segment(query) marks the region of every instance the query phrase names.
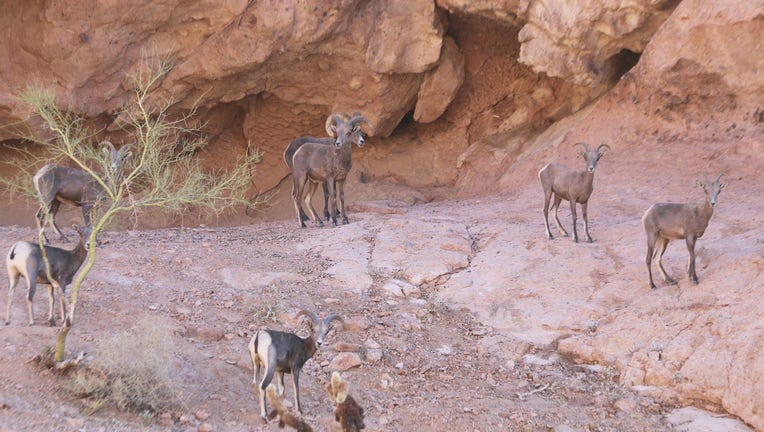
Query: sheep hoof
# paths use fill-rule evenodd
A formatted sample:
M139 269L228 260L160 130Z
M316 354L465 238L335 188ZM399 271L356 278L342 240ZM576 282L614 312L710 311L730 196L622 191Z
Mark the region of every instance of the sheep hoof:
M54 319L50 319L49 321L48 319L48 323L50 327L54 327L56 324L55 325L55 321Z
M656 290L657 288L657 286L653 283L652 282L648 285L650 285L651 290Z
M593 239L592 238L588 238L587 241L589 243L593 243Z
M673 286L679 285L677 281L670 278L666 280L666 283Z
M691 280L694 285L698 285L699 283L699 281L697 277L693 277L695 278L691 278Z

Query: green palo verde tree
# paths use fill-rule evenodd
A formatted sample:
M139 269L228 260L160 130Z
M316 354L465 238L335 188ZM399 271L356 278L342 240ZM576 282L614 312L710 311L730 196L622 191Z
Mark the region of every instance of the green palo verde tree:
M64 362L67 335L72 327L79 293L83 283L97 259L96 237L116 215L122 213L138 214L140 209L157 208L167 212L181 212L191 207L217 215L238 204L249 206L253 204L245 195L252 177L252 166L260 161L260 152L240 157L229 170L204 171L194 153L208 144L199 129L188 126L195 111L179 116L172 116L170 110L172 100L159 100L151 94L172 67L166 61L145 61L142 69L129 77L128 82L133 92L131 99L122 109L117 117L118 126L130 137L129 155L116 170L111 164L109 146L94 146L92 142L97 133L89 130L83 118L59 107L52 92L35 88L29 89L22 97L50 133L48 137L40 138L30 134L24 138L45 146L49 158L54 161L69 160L75 166L87 172L103 191L91 212L92 229L87 240L89 255L74 280L69 294L66 317L57 335L54 359L59 366ZM15 191L29 191L28 185L20 185L17 180ZM45 241L41 229L38 236L41 244Z

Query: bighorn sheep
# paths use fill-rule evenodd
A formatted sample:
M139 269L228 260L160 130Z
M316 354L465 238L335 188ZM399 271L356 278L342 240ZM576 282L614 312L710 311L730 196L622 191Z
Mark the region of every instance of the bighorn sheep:
M293 170L293 157L296 151L304 144L310 142L326 145L335 143L334 132L330 127L330 123L334 121L331 115L327 119L325 128L330 137L325 137L321 138L308 136L296 138L292 140L285 150L283 156L285 162L291 173ZM350 140L360 148L364 146L365 142L364 134L360 128L355 128ZM324 205L323 216L326 221L330 221L330 214L328 205L329 191L325 181L322 186L324 197ZM308 219L301 206L300 209L301 212L300 217L303 222ZM350 114L344 113L342 115L345 120L351 118ZM295 193L293 183L293 188L292 195ZM360 116L358 112L353 115Z
M538 174L545 196L545 200L543 212L546 232L549 239L553 239L548 220L548 214L550 199L554 194L554 201L553 206L555 223L563 236L569 236L558 219L558 207L562 199L570 202L573 226L573 240L578 243L578 238L576 226L576 203L580 203L584 222L584 226L588 243L593 241L589 233L588 216L587 212L588 200L593 190L593 180L595 168L599 160L605 153L600 150L604 148L611 149L607 144L602 144L592 151L586 143L575 143L584 147L584 151L579 151L579 155L586 160L587 167L585 171L573 169L559 163L549 163L540 170Z
M284 391L284 373L291 373L295 405L298 411L302 413L299 396L299 374L306 361L311 358L322 344L334 321L344 322L338 315L332 314L321 320L314 312L302 310L296 316L308 316L311 320L311 335L304 339L292 333L265 329L257 331L249 343L249 349L253 365L253 385L258 388L261 418L266 419L266 409L265 392L267 387L273 379L275 374L280 374L277 383L281 395ZM258 375L263 364L266 369L258 387Z
M339 212L344 224L348 223L344 202L344 184L352 165L351 156L351 149L353 138L359 131L362 123L366 123L373 132L373 125L369 120L358 113L346 120L339 114L335 113L327 118L326 127L327 131L331 136L335 137L333 145L328 145L312 142L305 143L296 150L292 159L293 164L292 171L294 178L294 185L292 193L299 224L302 228L306 226L303 218L305 214L301 202L307 205L313 219L318 225L323 225L311 204L310 199L319 183L325 184L328 190L329 200L328 206L333 225L337 226L337 195L339 195ZM359 141L359 146L364 143ZM304 191L307 184L308 190Z
M33 178L34 185L37 191L40 202L40 207L36 215L38 229L43 231L43 237L47 244L48 240L44 233L44 227L46 212L49 216L50 223L62 240L67 239L55 223L55 218L61 203L65 203L76 206L81 206L85 226L91 227L90 213L96 202L103 197L103 188L95 178L85 170L53 164L47 164L38 171ZM116 176L120 172L122 165L127 158L131 156L130 144L123 146L117 151L111 143L107 141L103 151L109 153L111 174Z
M698 284L698 279L695 268L695 243L704 233L713 214L719 192L727 185L719 181L724 174L720 174L715 181L711 181L706 175L704 182L697 181L697 185L703 188L705 195L705 201L701 204L658 203L651 206L644 214L642 221L647 237L647 249L646 262L649 284L652 289L656 288L652 276L651 264L655 259L665 282L672 285L677 285L676 281L669 277L662 264L661 259L670 240L677 239L685 239L687 248L689 252L688 275L693 284Z
M43 246L50 266L50 274L53 279L48 279L46 268L40 244L23 241L19 241L12 246L6 258L7 271L10 284L7 302L6 319L6 325L10 324L11 307L14 290L19 280L19 276L24 276L27 283L27 309L30 325L34 325L33 308L33 299L37 283L48 284L49 306L48 322L52 326L56 324L53 315L54 301L54 289L58 289L60 297L59 299L61 319L65 321L65 290L84 261L87 255L86 243L90 232L90 227L75 228L80 236L79 241L73 250L66 250L50 246Z

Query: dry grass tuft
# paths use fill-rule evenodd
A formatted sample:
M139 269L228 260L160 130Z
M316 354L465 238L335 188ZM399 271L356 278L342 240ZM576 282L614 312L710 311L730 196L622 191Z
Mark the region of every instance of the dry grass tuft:
M99 344L96 359L88 366L80 369L73 373L65 388L74 396L89 399L94 411L105 405L112 405L120 409L148 414L159 413L178 406L177 387L171 376L172 350L171 338L168 330L151 323L142 323L132 329L123 332Z

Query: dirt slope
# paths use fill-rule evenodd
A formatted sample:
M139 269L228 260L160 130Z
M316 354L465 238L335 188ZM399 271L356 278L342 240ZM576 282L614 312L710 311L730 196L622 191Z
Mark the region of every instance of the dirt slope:
M761 344L755 345L762 307L750 300L762 285L763 234L757 220L763 205L751 198L764 189L756 168L762 157L704 143L714 157L698 151L686 165L671 163L682 158L666 145L655 161L653 148L625 144L608 154L598 168L590 214L593 244L575 244L568 238L545 240L541 215L542 196L533 172L554 153L570 165L579 163L568 148L539 147L506 181L517 186L505 195L408 207L394 202L352 203L350 226L298 229L292 220L232 228L195 228L106 233L96 266L82 293L78 321L68 341L71 352L85 351L98 362L97 342L142 321L171 329L173 374L183 388L180 414L150 419L105 408L89 417L86 405L63 392L63 381L25 361L52 343L55 328L25 326L22 293L15 296L12 325L0 330L0 424L3 430L278 430L259 422L246 347L249 338L260 325L297 330L293 315L301 307L342 314L349 327L333 334L330 341L357 344L361 365L344 372L353 393L367 411L367 430L596 431L751 430L742 423L700 410L677 409L690 405L731 412L758 428L762 399L754 379L761 370ZM668 271L680 280L679 286L649 291L645 280L643 236L638 218L652 201L701 199L701 191L693 186L699 168L730 173L709 229L698 245L699 286L691 286L683 274L687 254L682 243L670 245L665 259ZM330 344L309 361L300 384L307 417L319 430L337 430L321 381L329 378L331 361L339 355ZM1 227L0 249L35 235L30 228ZM45 318L45 291L38 291L35 305L38 324ZM276 323L264 319L267 306L277 314ZM560 220L569 227L569 212L563 207ZM719 380L717 370L729 371Z

